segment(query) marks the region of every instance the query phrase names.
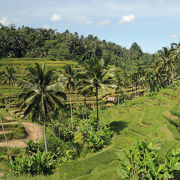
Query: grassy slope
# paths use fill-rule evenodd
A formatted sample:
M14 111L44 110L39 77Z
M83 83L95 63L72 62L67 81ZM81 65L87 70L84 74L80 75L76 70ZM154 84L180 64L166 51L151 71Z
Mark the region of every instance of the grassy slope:
M116 171L118 164L116 152L123 152L127 145L132 145L138 137L139 138L145 140L146 142L150 141L154 143L154 147L160 147L159 152L160 156L160 160L162 160L165 153L171 149L176 147L180 142L180 134L176 128L171 124L169 122L170 119L180 121L179 117L174 115L175 113L171 114L171 112L176 112L180 116L180 112L178 109L180 105L180 87L174 89L170 89L162 90L159 94L152 97L138 97L125 103L121 105L104 110L100 112L101 124L110 124L115 133L115 134L112 140L112 144L101 151L97 153L90 155L86 158L75 161L71 161L65 164L60 165L57 169L56 173L49 177L38 176L33 178L29 176L29 179L65 179L88 180L99 180L120 179L118 176ZM18 178L19 179L27 179L27 176Z
M160 147L159 153L160 155L160 159L162 159L164 154L165 153L176 146L180 141L180 135L176 128L169 123L168 119L178 117L171 115L170 110L175 108L177 109L180 103L180 88L173 90L163 90L157 95L153 97L139 97L133 100L127 102L121 105L100 112L101 124L110 124L115 132L115 136L113 137L111 146L87 158L81 160L69 162L60 166L56 173L51 178L61 177L63 179L94 179L120 179L117 175L116 170L118 162L117 161L116 152L122 151L127 145L132 145L137 137L146 141L152 141L155 147Z
M0 60L0 71L3 71L7 65L12 64L15 69L16 69L17 75L19 77L24 78L26 75L26 68L32 66L34 66L36 62L37 63L41 64L45 63L47 69L62 70L62 69L65 65L66 64L72 64L78 71L78 69L82 69L82 66L76 61L71 60L61 61L54 61L44 58L6 58ZM8 97L9 95L9 89L8 85L0 84L0 96L3 95L4 97ZM102 88L99 92L99 97L100 99L107 94L111 94L112 92L114 95L114 90L107 88L103 89ZM78 98L76 93L75 91L72 95L72 100L73 104L79 104L79 102L84 102L84 97L80 96ZM96 97L94 96L92 97L88 97L86 98L86 102L90 104L94 104L96 99ZM16 86L15 87L11 93L16 96L21 92L21 88ZM69 104L69 96L67 92L67 99L66 104ZM130 92L126 92L127 96L129 97L133 94ZM139 94L142 90L138 90ZM130 89L129 89L130 91L132 90ZM134 93L135 95L135 90ZM105 97L104 100L106 99Z

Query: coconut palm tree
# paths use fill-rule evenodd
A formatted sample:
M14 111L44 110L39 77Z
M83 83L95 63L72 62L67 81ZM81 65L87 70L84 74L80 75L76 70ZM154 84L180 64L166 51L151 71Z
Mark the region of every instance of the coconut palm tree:
M72 129L74 128L73 115L73 111L72 98L72 94L75 89L76 83L76 72L72 65L67 64L67 66L66 64L64 68L63 75L61 77L63 76L63 79L65 86L66 89L69 94L70 107L71 115L71 121Z
M145 93L147 93L147 92L145 84L145 72L143 67L141 66L139 66L137 70L139 78L140 82L141 81L143 89L144 89Z
M0 79L3 83L4 84L8 84L9 88L9 105L11 101L11 99L12 89L14 85L16 80L17 80L16 72L13 66L12 65L8 65L10 66L5 67L5 71L2 71L0 74Z
M104 64L103 60L100 60L96 58L92 59L91 59L86 63L85 68L84 77L86 77L82 80L84 85L84 86L81 91L90 90L91 90L95 89L96 101L97 119L97 132L99 129L99 110L98 103L99 105L98 93L100 88L105 88L103 87L108 86L110 87L113 81L112 74L108 73L108 71L104 68Z
M66 95L63 91L58 91L58 84L54 81L53 76L54 78L54 71L52 70L47 71L45 70L45 66L44 64L41 68L40 65L36 63L34 69L34 67L28 68L27 80L20 79L19 83L24 89L23 93L21 93L19 97L23 98L24 102L22 104L20 109L23 110L24 117L31 113L32 120L37 120L38 118L42 121L44 121L44 129L45 147L46 153L48 150L47 146L46 129L46 123L49 118L49 114L51 111L55 111L55 110L60 107L64 107L61 101L58 97L63 98L61 99L66 100Z
M147 83L149 87L150 91L151 92L155 92L153 91L157 90L159 83L158 82L158 78L157 74L153 68L148 68L146 71L145 76L145 80Z
M175 63L174 65L175 59L171 53L171 52L168 48L164 47L160 52L159 56L161 59L160 63L158 65L156 68L156 72L159 73L160 73L165 76L165 77L164 81L165 80L162 84L163 86L168 85L172 83L173 83L175 74Z
M122 89L124 86L124 82L122 77L120 73L121 72L115 72L115 88L116 86L115 90L117 94L118 92L118 97L117 95L118 101L118 105L119 103L119 96L121 92L122 94Z
M177 60L180 56L180 43L176 44L177 43L172 43L171 45L172 47L170 51L171 51L172 55L174 55L176 59Z

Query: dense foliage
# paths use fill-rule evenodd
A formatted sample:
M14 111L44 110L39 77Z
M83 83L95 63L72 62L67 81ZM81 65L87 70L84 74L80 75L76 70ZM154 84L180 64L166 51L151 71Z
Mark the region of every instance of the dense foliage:
M12 25L7 27L7 26L0 25L0 57L16 57L20 58L25 57L35 58L42 57L47 57L54 60L76 60L83 63L87 59L95 58L100 58L104 59L105 65L113 65L118 66L124 68L127 66L128 69L132 69L137 63L143 64L147 64L151 62L153 58L152 56L146 53L143 53L140 47L137 43L133 43L129 50L121 46L114 43L105 41L106 40L100 41L97 36L89 35L87 37L79 36L77 32L71 33L67 30L63 33L59 33L52 29L44 29L40 28L34 29L35 28L25 27L17 28Z
M53 158L54 157L51 153L47 152L43 152L38 151L37 153L30 156L28 156L25 154L20 158L16 157L15 160L11 161L10 160L10 164L11 174L18 176L25 174L37 175L38 174L43 174L45 175L52 174L56 166L55 161Z
M121 155L119 152L119 162L118 173L122 179L152 179L167 179L172 178L179 179L180 175L180 146L176 149L174 149L169 153L165 156L164 163L159 163L158 160L158 153L154 150L152 148L152 143L147 144L144 142L138 140L133 147L128 148L125 153L126 154L126 158L125 160L122 156L122 152Z

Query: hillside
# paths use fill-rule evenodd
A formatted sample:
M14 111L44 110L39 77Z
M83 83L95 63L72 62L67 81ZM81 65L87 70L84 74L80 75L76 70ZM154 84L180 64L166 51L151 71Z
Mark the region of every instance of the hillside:
M137 138L145 140L147 142L151 141L154 145L154 149L159 147L160 160L162 160L165 153L171 149L176 147L180 142L180 133L176 127L176 126L180 121L180 113L179 109L180 105L180 86L170 89L165 89L161 90L158 94L150 97L138 97L132 100L130 100L120 105L100 111L100 124L109 124L114 132L111 145L107 147L99 152L94 154L90 154L85 158L80 159L76 161L71 161L67 163L60 165L57 170L55 174L49 177L38 176L35 178L28 178L31 179L71 179L86 180L91 179L95 180L106 179L120 179L117 175L117 166L118 164L117 159L116 152L123 152L127 145L131 146ZM21 177L20 179L27 179L27 177Z
M74 66L73 67L78 71L83 69L83 68L82 64L77 62L78 61L71 60L57 61L53 61L47 58L5 58L0 60L0 71L4 71L7 66L12 65L15 70L17 74L16 73L17 78L22 78L22 79L26 77L27 69L29 67L34 67L35 63L39 63L41 65L44 63L47 69L52 69L58 72L59 75L63 74L59 71L62 71L65 65L69 64ZM107 99L106 97L111 94L115 95L116 94L114 90L115 89L101 89L99 93L99 99L102 100L106 101ZM13 92L11 92L14 97L13 102L11 103L13 108L13 104L16 108L16 105L15 100L16 102L18 96L22 91L22 89L15 84L15 85L11 91ZM9 95L9 88L8 84L4 84L0 83L0 95L7 98ZM78 97L76 90L72 94L72 100L73 104L76 104L83 103L85 98L79 95ZM95 95L87 95L86 102L94 107L95 102L96 100ZM132 96L135 96L136 92L135 91L135 86L134 88L133 86L134 90L132 93L132 88L124 89L125 94L126 93L128 99ZM142 89L139 85L138 90L139 93L143 93L144 89ZM67 101L64 103L69 104L69 96L68 92L66 92L68 96L67 97Z

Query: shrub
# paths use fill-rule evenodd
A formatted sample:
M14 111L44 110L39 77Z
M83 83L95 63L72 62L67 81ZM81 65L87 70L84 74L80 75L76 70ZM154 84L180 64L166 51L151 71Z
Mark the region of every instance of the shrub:
M95 151L102 149L102 148L110 143L112 135L113 134L109 127L106 126L100 127L99 131L96 131L96 128L95 128L93 123L90 124L89 122L84 122L80 124L79 129L74 136L74 142L80 147L84 149L84 147L82 146L86 146L86 148L85 149Z
M38 149L38 142L36 141L30 140L26 143L27 145L25 149L25 152L29 155L31 155L35 153L37 153Z
M47 136L47 143L48 151L52 153L56 153L55 154L57 153L57 148L59 147L63 147L65 146L65 142L57 137L52 133L48 133ZM45 140L41 141L40 146L40 148L39 146L41 152L45 151L44 141Z
M16 157L13 161L11 161L9 165L10 169L10 173L14 175L19 176L24 174L28 174L35 175L43 173L45 175L47 175L52 174L56 166L55 160L53 159L54 157L55 156L48 152L43 152L38 151L37 153L32 155L33 156L28 156L24 154L21 158Z
M180 177L178 173L180 169L180 146L176 149L178 150L173 150L168 154L166 155L165 159L164 164L160 164L158 161L158 153L154 150L152 148L152 143L147 144L138 140L133 147L129 148L128 149L125 153L125 156L124 160L122 154L118 153L119 159L120 164L118 168L118 175L123 179L158 179L177 178L177 179Z
M112 136L112 132L111 132L109 127L103 126L105 127L100 127L99 131L95 131L94 128L90 128L88 132L85 135L85 141L88 145L90 149L99 150L103 148L104 146L109 144Z

